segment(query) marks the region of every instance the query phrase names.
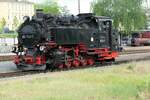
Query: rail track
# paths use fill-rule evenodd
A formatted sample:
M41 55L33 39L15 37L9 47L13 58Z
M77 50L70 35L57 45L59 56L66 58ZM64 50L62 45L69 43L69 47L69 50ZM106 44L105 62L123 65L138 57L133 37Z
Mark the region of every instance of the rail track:
M0 73L0 79L5 78L17 77L22 76L35 74L44 73L43 71L15 71L17 72L12 72Z
M34 74L45 73L45 71L25 71L27 72L18 71L14 72L16 71L12 72L10 72L0 73L0 79L4 78L8 78L22 76L30 75ZM137 50L131 49L130 50L126 50L122 52L119 53L120 56L130 55L135 54L150 53L150 49L138 49L140 50L135 49ZM115 63L115 65L129 62L134 61L135 61L150 60L150 56L147 56L149 57L131 59L119 60L113 63L114 65ZM10 61L14 59L14 55L8 55L4 56L0 56L0 61ZM110 65L110 63L105 63L100 65L96 65L96 66L100 67L98 66L102 67L108 65ZM91 68L91 66L85 66L87 67L79 68L74 68L77 69ZM75 70L73 69L68 69L70 70ZM67 69L63 69L66 70L67 70ZM56 70L59 71L61 70Z
M145 49L147 50L129 50L123 51L119 53L120 55L131 54L143 53L147 53L150 52L150 49Z
M70 70L82 69L86 68L97 67L102 67L110 65L117 65L129 62L136 61L150 60L150 56L146 56L148 57L143 57L132 59L125 59L119 60L119 58L116 62L110 63L104 63L100 65L99 64L94 66L88 66L80 68L69 69ZM22 76L30 75L42 73L51 72L49 71L27 71L23 72L21 71L18 71L14 72L10 72L0 73L0 79L7 78L17 77ZM61 70L55 70L55 71L59 72L57 71L63 71ZM68 70L68 69L64 69L64 71ZM133 54L129 54L127 55L131 55ZM122 55L123 56L126 54Z

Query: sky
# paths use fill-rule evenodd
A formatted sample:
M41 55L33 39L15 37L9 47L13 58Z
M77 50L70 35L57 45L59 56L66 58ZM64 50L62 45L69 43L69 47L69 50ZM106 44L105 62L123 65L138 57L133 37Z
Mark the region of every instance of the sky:
M66 6L68 10L69 10L71 14L77 15L78 13L78 0L55 0L53 1L58 1L58 3L59 5L64 7L65 6ZM90 11L90 3L94 0L80 0L81 3L80 8L81 6L80 10L81 8L81 13L89 13ZM148 4L148 6L145 2L143 5L147 7L147 5L150 9L150 0L147 0ZM31 1L37 2L41 2L44 0L28 0Z
M78 0L60 0L58 1L61 6L67 6L67 7L70 11L72 14L78 14ZM90 3L94 0L80 0L80 12L83 13L89 13L90 11Z
M150 7L150 0L146 0L144 1L148 1L143 4L146 6L147 8L147 5L149 9Z
M69 10L71 14L77 15L78 13L78 0L57 0L59 5L63 7L66 6L68 10ZM80 7L81 11L80 9L81 13L89 13L90 11L90 2L94 1L92 0L80 0L80 5L81 9ZM28 1L38 2L42 2L42 0L30 0Z

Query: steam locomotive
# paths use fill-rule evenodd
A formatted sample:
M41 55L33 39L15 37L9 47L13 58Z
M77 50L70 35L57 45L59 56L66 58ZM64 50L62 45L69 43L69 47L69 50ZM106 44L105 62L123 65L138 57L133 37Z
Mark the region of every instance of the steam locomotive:
M18 32L18 45L13 48L13 52L17 54L16 55L14 62L17 66L18 69L23 70L41 70L52 69L50 70L58 69L83 67L89 65L93 65L97 63L99 63L115 61L115 59L118 55L117 47L118 47L117 37L115 32L113 31L112 26L112 19L109 17L100 16L96 16L92 13L86 13L80 14L76 16L71 15L69 16L55 16L50 14L46 14L41 11L38 11L32 18L26 17L26 18L23 24L19 27Z

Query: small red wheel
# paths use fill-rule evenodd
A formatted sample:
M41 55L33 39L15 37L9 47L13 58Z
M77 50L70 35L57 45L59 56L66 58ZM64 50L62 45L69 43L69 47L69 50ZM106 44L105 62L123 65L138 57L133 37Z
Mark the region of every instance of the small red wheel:
M61 69L65 68L64 67L64 64L60 63L62 64L58 64L58 68Z
M87 65L94 65L95 61L92 59L88 59L87 63L89 64Z
M73 64L74 67L79 67L80 63L78 60L74 60L72 64Z
M65 67L70 68L71 66L71 62L66 62L65 65Z
M85 60L81 60L81 64L82 66L86 66L87 65L87 61Z

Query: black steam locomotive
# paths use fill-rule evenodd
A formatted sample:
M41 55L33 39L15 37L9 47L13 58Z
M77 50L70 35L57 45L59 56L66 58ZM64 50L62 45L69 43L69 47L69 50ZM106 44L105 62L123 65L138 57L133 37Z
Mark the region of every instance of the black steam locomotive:
M31 18L27 17L23 24L19 27L18 32L18 41L19 41L18 45L14 48L13 52L17 54L14 61L18 68L18 69L25 70L35 70L56 69L60 69L67 68L84 66L89 65L93 65L98 62L101 63L105 61L114 61L115 59L118 55L117 49L118 45L116 33L112 31L112 22L111 18L107 17L97 16L91 13L88 13L80 14L76 16L70 15L72 16L54 16L50 14L45 14L38 10L37 14L30 19Z

